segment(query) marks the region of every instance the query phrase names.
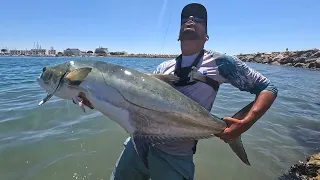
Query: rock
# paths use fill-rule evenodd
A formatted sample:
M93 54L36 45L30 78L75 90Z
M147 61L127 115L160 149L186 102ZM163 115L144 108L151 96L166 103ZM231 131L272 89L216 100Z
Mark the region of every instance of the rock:
M302 63L297 63L293 66L296 67L304 67L306 65Z
M306 51L297 51L296 54L296 56L301 57L306 57L305 52Z
M306 63L314 62L318 59L316 58L310 58L305 60Z
M320 58L318 58L315 62L315 66L316 68L320 68Z
M288 63L284 64L282 64L280 65L287 66L292 66L292 63Z
M278 62L282 59L286 58L285 57L283 54L280 54L276 55L273 59L273 61L277 61Z
M300 56L303 57L309 58L312 54L312 52L307 52L303 54Z
M236 55L238 58L245 62L254 62L258 63L271 64L287 66L300 67L308 68L313 69L320 70L320 50L318 49L308 49L310 50L290 51L280 52L262 53L244 54Z
M306 159L306 162L301 162L291 166L290 170L285 174L279 177L279 180L293 180L291 179L298 180L320 180L320 153L318 153L311 156Z
M293 62L294 58L292 57L286 57L284 58L279 60L280 64L294 63Z
M305 57L296 57L298 58L294 58L293 63L305 63L306 59Z
M308 68L320 69L320 58L318 59L316 59L308 64Z
M270 63L273 65L279 65L281 64L277 61L275 61Z
M319 58L320 56L320 51L317 51L317 52L311 55L310 57L313 58Z
M315 62L310 62L312 63L309 63L307 67L310 68L315 68L316 66Z

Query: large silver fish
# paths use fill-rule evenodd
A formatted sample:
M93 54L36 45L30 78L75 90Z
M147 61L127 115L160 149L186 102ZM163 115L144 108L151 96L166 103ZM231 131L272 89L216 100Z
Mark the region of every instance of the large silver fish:
M171 75L155 75L142 73L133 69L101 61L94 61L90 60L86 61L71 61L53 66L44 67L40 77L36 78L39 84L48 94L39 104L40 105L46 102L54 95L62 99L71 100L80 94L90 101L92 107L120 125L134 139L143 138L152 143L162 143L185 140L198 140L206 138L215 137L215 134L221 133L227 126L226 122L213 115L200 105L175 89L170 82L177 80L178 77ZM248 158L240 138L228 143L232 149L245 164L250 165ZM245 113L252 105L252 103L234 115Z

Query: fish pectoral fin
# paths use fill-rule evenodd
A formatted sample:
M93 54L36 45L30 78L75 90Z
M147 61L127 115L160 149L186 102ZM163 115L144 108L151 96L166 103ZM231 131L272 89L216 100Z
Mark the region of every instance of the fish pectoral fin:
M156 74L148 74L151 76L156 78L169 84L173 84L171 83L176 82L180 80L180 78L174 75L157 74Z
M69 85L75 85L77 86L81 84L90 72L91 72L92 68L88 67L83 67L85 68L80 68L70 72L65 78L67 79Z

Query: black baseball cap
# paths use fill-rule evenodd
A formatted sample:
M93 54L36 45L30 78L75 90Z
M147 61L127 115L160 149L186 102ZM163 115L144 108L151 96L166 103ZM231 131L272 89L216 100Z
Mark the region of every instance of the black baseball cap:
M207 11L205 7L201 4L197 3L191 3L187 5L182 9L181 16L181 25L182 23L182 19L189 18L191 16L197 17L203 19L205 22L205 27L207 30Z

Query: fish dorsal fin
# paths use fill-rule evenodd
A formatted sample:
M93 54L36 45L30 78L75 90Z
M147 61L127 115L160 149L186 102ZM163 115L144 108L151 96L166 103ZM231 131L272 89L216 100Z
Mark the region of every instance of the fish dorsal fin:
M81 84L90 72L91 72L92 68L88 67L83 67L85 68L81 68L71 71L66 77L66 78L68 81L70 85L77 85L77 86Z
M157 74L149 74L149 75L154 77L160 80L172 85L174 81L175 82L176 82L180 80L180 78L174 75Z

